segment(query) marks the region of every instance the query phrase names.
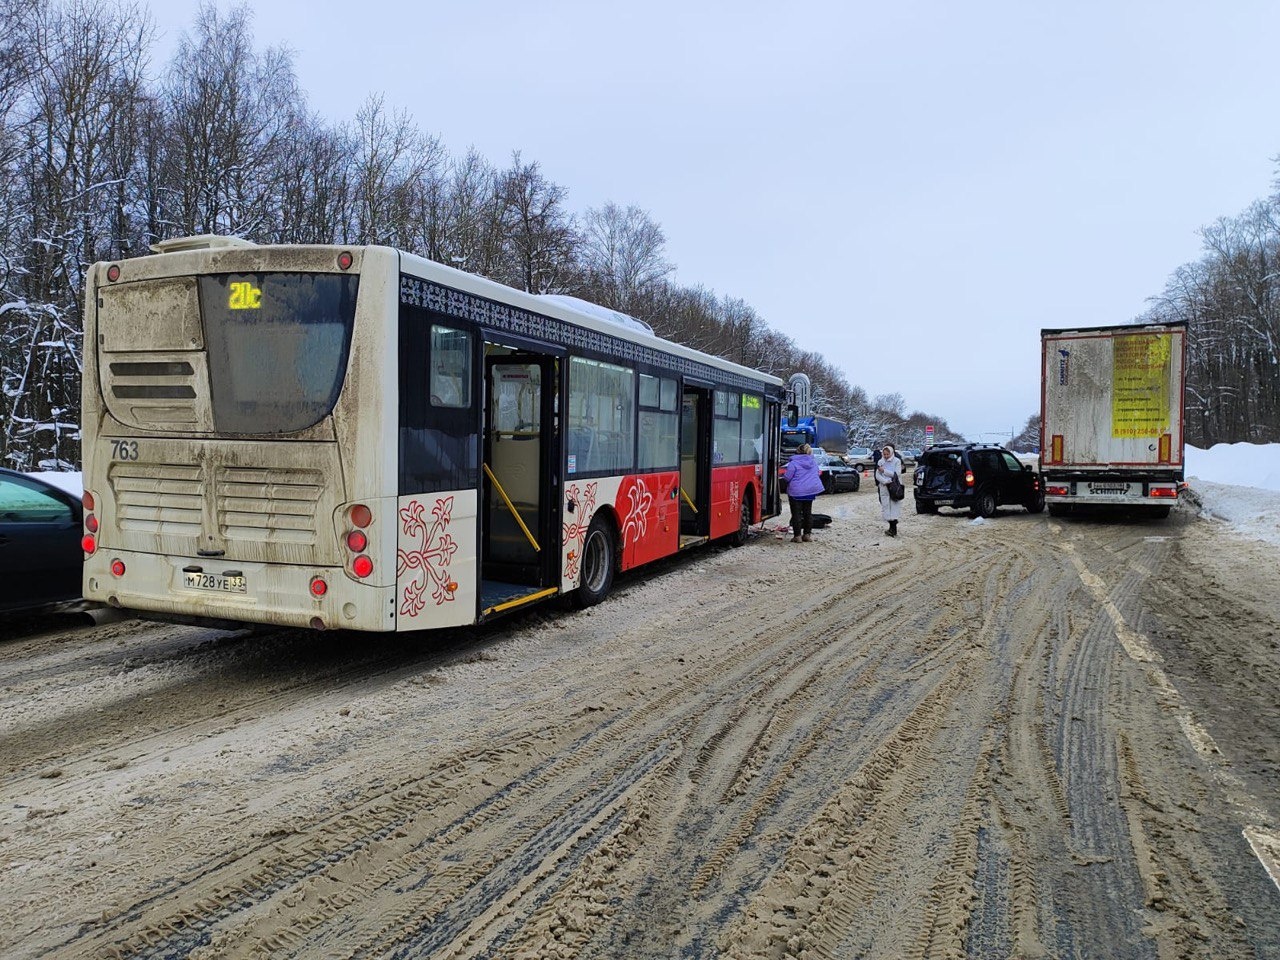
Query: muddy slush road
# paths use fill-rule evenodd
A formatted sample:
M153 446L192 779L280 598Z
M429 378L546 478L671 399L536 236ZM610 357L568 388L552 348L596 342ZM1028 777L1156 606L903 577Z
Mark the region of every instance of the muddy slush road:
M130 620L90 627L52 618L5 625L0 658L0 957L1055 958L1280 957L1280 893L1266 869L1280 857L1280 550L1236 538L1183 505L1165 522L1065 521L1008 508L981 525L960 514L905 518L899 540L884 539L872 490L823 499L836 522L803 546L766 529L741 550L712 548L621 580L605 605L578 614L547 608L483 628L409 638L286 630L231 632Z

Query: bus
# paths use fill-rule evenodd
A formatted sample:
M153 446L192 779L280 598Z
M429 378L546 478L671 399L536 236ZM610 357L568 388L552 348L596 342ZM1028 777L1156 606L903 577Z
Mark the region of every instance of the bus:
M93 265L87 278L83 394L84 596L116 607L177 621L255 623L373 631L411 631L473 624L557 595L587 607L608 595L616 574L710 541L745 542L750 526L778 513L777 464L783 385L779 379L665 340L640 321L570 297L532 295L390 247L259 245L236 238L203 236L159 242L151 255Z

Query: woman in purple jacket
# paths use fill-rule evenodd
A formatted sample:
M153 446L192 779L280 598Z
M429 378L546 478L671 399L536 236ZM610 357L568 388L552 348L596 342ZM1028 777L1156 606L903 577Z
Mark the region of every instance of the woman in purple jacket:
M811 447L808 443L800 445L797 452L789 460L784 473L791 515L791 525L793 532L792 542L811 542L813 500L824 490L818 464L811 454Z

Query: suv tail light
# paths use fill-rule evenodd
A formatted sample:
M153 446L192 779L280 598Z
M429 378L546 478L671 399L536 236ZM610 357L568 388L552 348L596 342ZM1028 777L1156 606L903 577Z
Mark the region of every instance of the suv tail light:
M975 478L972 470L966 470L965 473L964 479L966 487L973 487L975 483Z

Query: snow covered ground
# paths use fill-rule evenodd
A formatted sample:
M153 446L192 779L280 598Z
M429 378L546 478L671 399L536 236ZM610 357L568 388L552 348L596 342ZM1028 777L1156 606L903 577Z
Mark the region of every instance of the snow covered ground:
M1260 445L1245 443L1215 445L1207 451L1188 446L1186 450L1186 477L1191 488L1199 498L1204 516L1226 523L1235 532L1244 537L1280 545L1280 444Z
M1190 446L1186 447L1186 477L1207 518L1223 522L1241 536L1280 545L1280 444L1261 445L1245 443L1215 445L1206 451ZM36 475L77 495L82 491L81 473L45 473Z

